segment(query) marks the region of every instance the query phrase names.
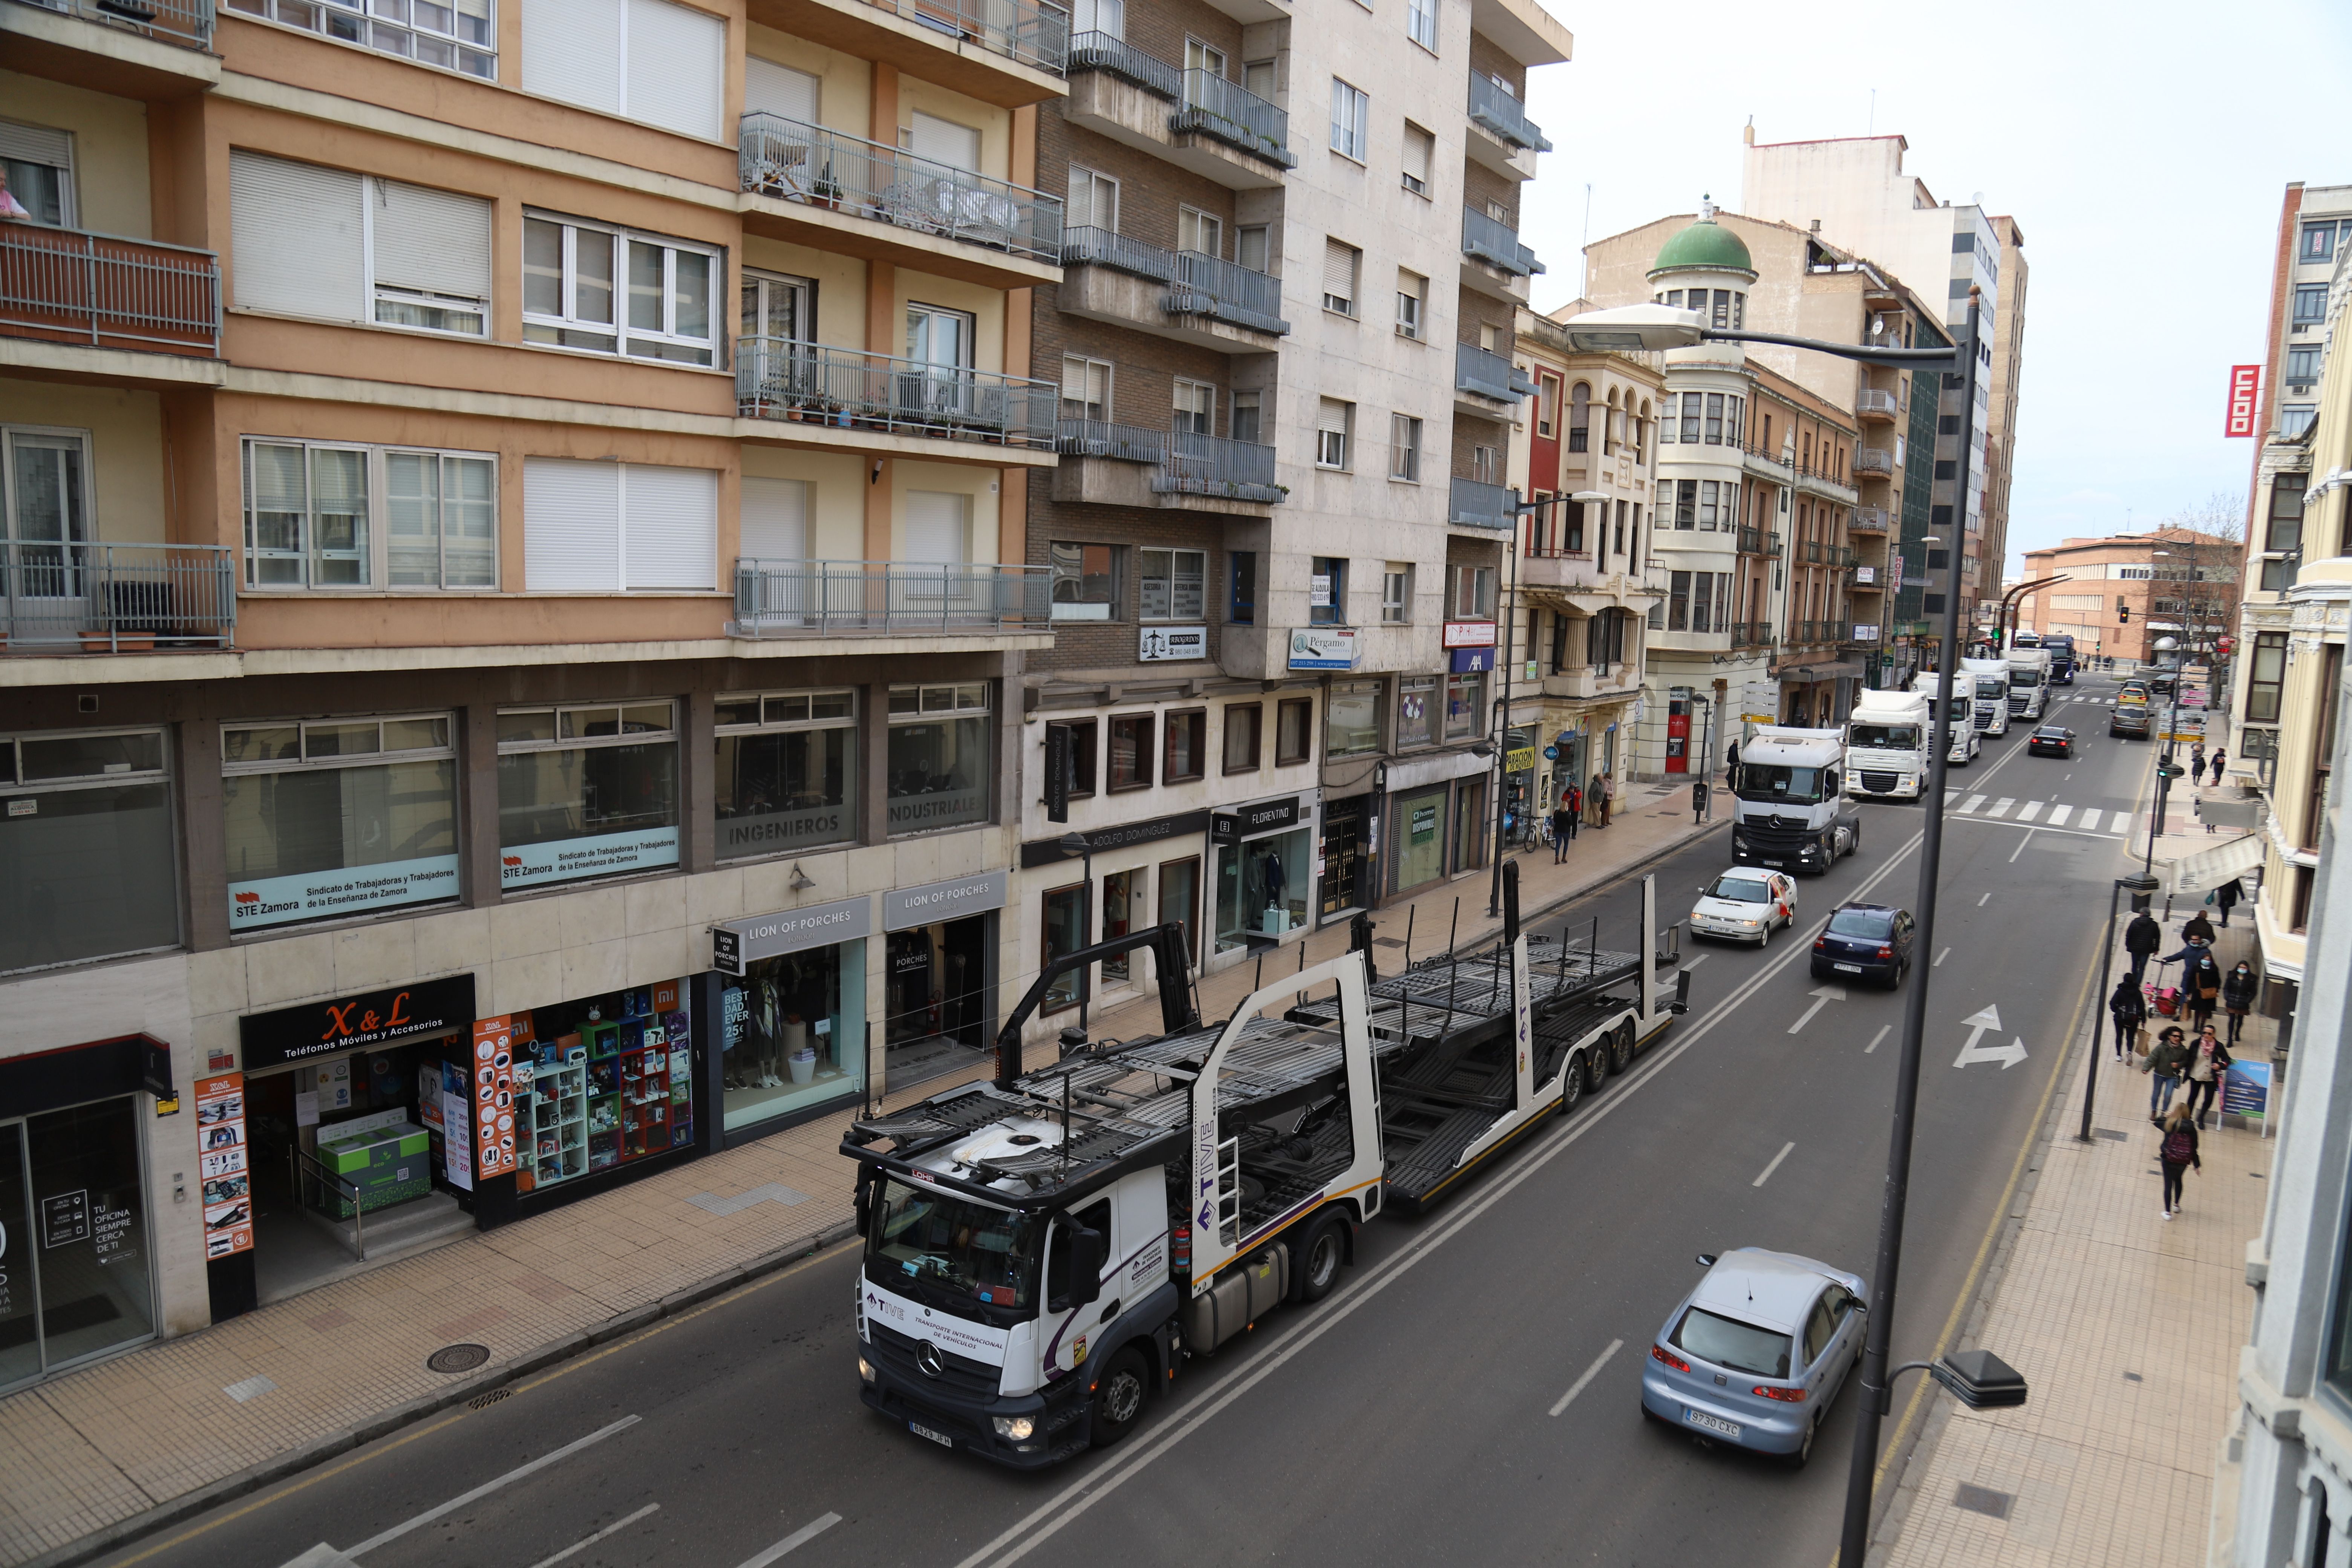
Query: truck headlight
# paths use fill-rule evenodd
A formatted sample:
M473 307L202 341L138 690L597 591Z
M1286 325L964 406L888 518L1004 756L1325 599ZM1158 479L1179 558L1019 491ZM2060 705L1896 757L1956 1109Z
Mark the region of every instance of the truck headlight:
M995 1416L991 1419L998 1436L1014 1441L1025 1440L1033 1436L1035 1429L1035 1423L1033 1417L1024 1415L1013 1417Z
M857 1358L857 1366L860 1377L866 1383L873 1383L876 1378L874 1368L868 1360L862 1355Z

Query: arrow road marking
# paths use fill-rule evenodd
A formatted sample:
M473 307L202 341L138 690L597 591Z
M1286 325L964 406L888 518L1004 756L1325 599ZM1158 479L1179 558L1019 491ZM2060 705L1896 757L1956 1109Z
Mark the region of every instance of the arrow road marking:
M1793 1149L1794 1142L1790 1142L1786 1143L1751 1184L1759 1189Z
M1847 999L1844 987L1837 985L1823 985L1808 993L1818 999L1786 1032L1792 1036L1803 1028L1826 1003L1832 1000L1842 1002Z
M1586 1370L1549 1412L1550 1416L1558 1417L1568 1406L1592 1381L1623 1344L1622 1339L1613 1339L1610 1344Z
M2000 1031L2002 1027L1996 1006L1990 1005L1962 1021L1971 1033L1955 1062L1956 1068L1984 1061L2000 1061L2004 1069L2026 1059L2028 1054L2020 1037L2010 1047L1979 1047L1978 1042L1986 1033Z

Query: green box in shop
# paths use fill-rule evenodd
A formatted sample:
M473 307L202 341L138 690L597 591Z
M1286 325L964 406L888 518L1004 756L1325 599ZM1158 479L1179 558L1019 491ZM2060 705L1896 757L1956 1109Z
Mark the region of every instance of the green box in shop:
M399 1124L320 1142L316 1155L322 1166L357 1192L356 1201L351 1193L338 1189L325 1194L324 1210L338 1218L348 1217L355 1211L370 1212L426 1195L431 1184L429 1136L424 1130L412 1124Z

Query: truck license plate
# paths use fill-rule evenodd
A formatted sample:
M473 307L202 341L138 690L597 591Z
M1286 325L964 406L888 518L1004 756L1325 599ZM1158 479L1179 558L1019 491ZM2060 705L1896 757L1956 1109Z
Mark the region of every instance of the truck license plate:
M955 1446L954 1438L911 1421L908 1424L909 1431L915 1435L952 1449Z
M1760 862L1766 866L1778 868L1784 866L1786 862L1780 860L1764 860Z
M1834 962L1832 967L1841 971L1858 973L1862 972L1862 965L1839 962Z
M1685 1407L1685 1422L1734 1439L1741 1436L1742 1429L1740 1425L1696 1409Z

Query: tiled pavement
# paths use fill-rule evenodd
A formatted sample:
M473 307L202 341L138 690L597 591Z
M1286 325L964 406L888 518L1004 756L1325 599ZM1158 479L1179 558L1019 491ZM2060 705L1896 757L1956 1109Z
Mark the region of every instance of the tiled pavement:
M848 1111L656 1174L602 1195L367 1271L188 1336L153 1344L0 1399L0 1565L83 1554L100 1531L111 1537L292 1470L538 1365L847 1235L851 1227L850 1174L836 1152ZM1559 867L1546 850L1522 855L1522 907L1529 915L1694 837L1687 787L1633 786L1608 830L1586 829ZM1488 878L1478 873L1446 883L1378 914L1380 935L1402 938L1411 903L1418 957L1440 951L1458 898L1459 942L1470 943L1494 932L1484 914ZM1247 993L1255 966L1243 963L1205 979L1198 989L1204 1016L1223 1016ZM459 1341L487 1345L492 1358L481 1372L451 1378L425 1368L431 1352ZM1156 1005L1141 999L1094 1012L1096 1028L1110 1035L1154 1026ZM1310 964L1346 949L1344 922L1307 938ZM956 1080L940 1078L890 1101L934 1092ZM1715 827L1727 820L1727 796L1719 795ZM1381 949L1384 969L1403 955Z

